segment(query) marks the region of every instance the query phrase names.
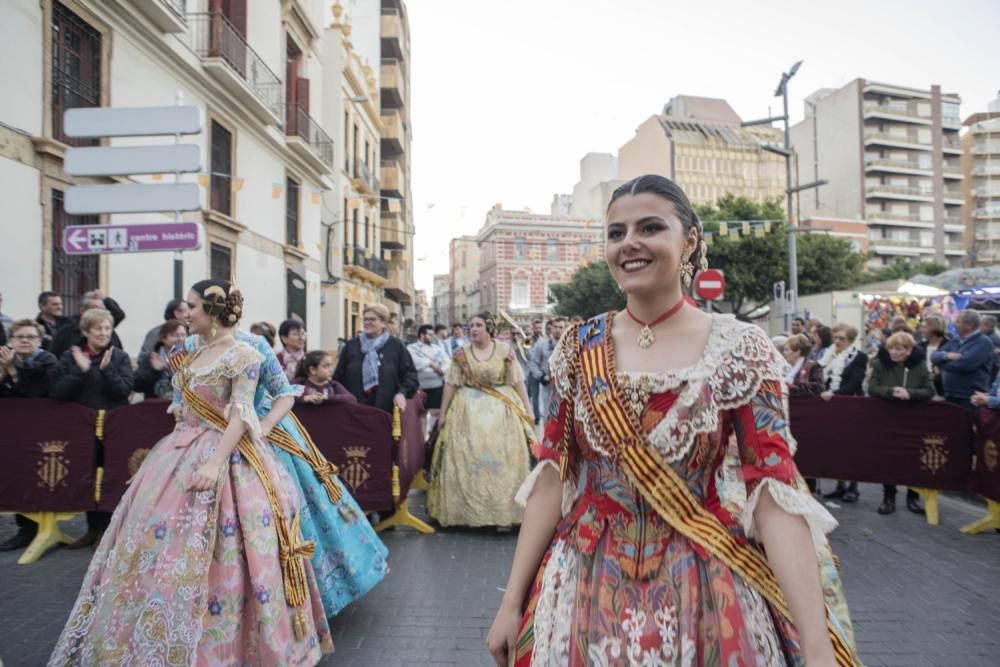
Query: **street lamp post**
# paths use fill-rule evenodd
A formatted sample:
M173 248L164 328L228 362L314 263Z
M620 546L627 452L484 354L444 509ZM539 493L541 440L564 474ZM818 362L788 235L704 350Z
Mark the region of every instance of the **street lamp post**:
M780 81L774 93L775 97L781 96L783 100L783 115L750 121L743 122L741 126L768 125L776 121L782 121L784 125L784 142L782 147L765 144L760 145L762 149L781 155L785 158L786 172L786 188L787 242L789 280L788 284L791 295L791 312L785 312L784 330L789 330L791 317L798 312L798 275L796 234L802 231L811 231L796 226L793 215L792 202L792 194L827 184L826 179L793 186L792 175L792 165L793 153L790 137L788 94L788 82L797 72L803 61L798 61L788 71L783 73Z

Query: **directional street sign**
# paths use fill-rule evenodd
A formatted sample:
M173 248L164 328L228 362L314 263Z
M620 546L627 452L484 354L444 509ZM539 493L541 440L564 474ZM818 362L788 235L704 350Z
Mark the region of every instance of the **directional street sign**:
M67 110L64 116L64 131L67 136L77 138L124 137L186 134L197 134L201 132L201 119L198 107L192 106L168 106L166 107L110 107L78 108Z
M200 193L197 184L191 183L169 184L129 184L71 186L67 189L64 196L64 208L67 213L78 215L180 211L192 211L200 208Z
M78 176L118 176L144 174L181 173L197 172L201 170L200 148L192 143L180 145L162 145L119 147L84 147L71 149L66 153L64 167L67 174Z
M63 240L63 249L68 254L101 254L198 250L201 245L200 224L191 222L179 222L177 223L151 223L115 225L81 225L67 226L64 231Z

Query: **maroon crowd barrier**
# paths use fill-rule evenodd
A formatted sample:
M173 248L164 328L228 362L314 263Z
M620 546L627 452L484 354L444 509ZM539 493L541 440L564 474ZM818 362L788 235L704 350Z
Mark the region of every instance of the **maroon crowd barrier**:
M978 411L978 431L976 441L976 464L972 477L971 490L989 499L1000 502L1000 411L983 408Z
M76 404L39 399L0 399L0 424L4 462L0 469L0 509L7 511L36 512L73 512L93 509L95 504L96 411Z
M790 399L789 417L792 433L798 444L796 463L804 476L902 485L941 490L968 490L970 484L976 414L943 402L906 403L858 397L835 397L829 401L813 396Z
M426 454L426 443L422 421L425 412L423 392L418 392L413 398L408 400L406 408L401 418L401 437L398 444L397 457L400 479L400 497L405 498L416 475L424 466Z
M159 399L153 399L109 411L105 415L103 430L104 454L104 473L98 509L112 513L126 490L126 482L138 469L148 452L164 437L171 432L174 426L174 416L165 413L170 401Z

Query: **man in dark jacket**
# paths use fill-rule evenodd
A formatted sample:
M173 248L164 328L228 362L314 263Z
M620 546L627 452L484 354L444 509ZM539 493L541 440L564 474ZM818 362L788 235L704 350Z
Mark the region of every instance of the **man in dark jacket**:
M42 349L49 350L53 338L60 328L69 323L70 318L63 316L63 304L62 297L55 292L44 291L38 295L39 312L35 320L44 330L44 336L42 344Z
M990 372L996 354L992 343L980 330L980 316L978 312L966 309L960 312L955 321L955 328L959 335L941 346L932 356L932 363L941 369L945 398L949 402L970 410L974 410L971 400L972 394L988 391L990 383Z
M79 328L80 315L93 308L103 308L110 312L114 320L114 327L119 326L126 316L124 312L116 302L109 297L105 297L100 290L93 290L83 295L79 315L69 318L55 334L48 349L56 358L61 358L65 352L74 346L82 347L85 342ZM117 334L112 331L111 346L122 350L123 346Z

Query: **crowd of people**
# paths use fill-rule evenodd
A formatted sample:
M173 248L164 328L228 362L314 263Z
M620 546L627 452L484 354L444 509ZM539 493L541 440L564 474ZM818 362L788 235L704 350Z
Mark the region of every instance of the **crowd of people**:
M1000 363L1000 335L996 332L997 318L974 310L958 312L950 328L942 314L925 308L917 328L911 329L911 322L901 315L892 319L886 329L875 329L862 339L856 327L843 323L827 326L818 319L792 318L790 334L776 336L772 339L791 367L785 379L791 396L818 395L827 400L835 396L869 396L883 400L915 402L939 399L972 411L980 407L1000 408L1000 385L996 382ZM839 480L834 489L822 497L852 503L859 499L857 482ZM885 484L879 514L892 514L896 508L897 488ZM923 514L917 492L911 489L907 491L906 505L910 511ZM820 492L817 480L808 480L811 490Z

